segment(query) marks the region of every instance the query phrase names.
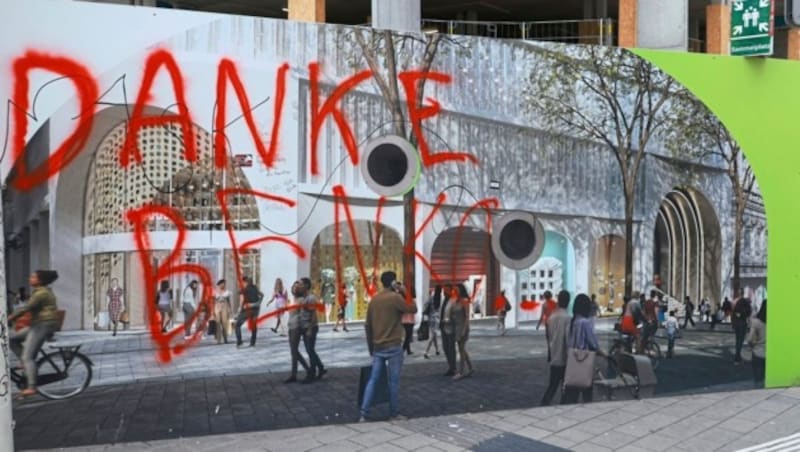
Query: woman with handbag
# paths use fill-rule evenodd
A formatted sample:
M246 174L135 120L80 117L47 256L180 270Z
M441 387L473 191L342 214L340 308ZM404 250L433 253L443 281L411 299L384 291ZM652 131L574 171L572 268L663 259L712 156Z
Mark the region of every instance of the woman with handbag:
M562 400L563 404L578 403L578 396L582 394L582 403L590 403L592 400L595 354L605 355L599 348L598 342L591 319L591 299L585 294L578 294L575 299L573 307L573 317L571 321L568 338L567 362L564 381L564 396Z
M434 347L436 355L440 355L437 339L437 332L439 328L440 320L440 311L442 299L442 286L438 285L435 288L433 296L429 301L426 309L429 323L429 338L424 357L425 359L429 359L428 352L429 354L432 344Z

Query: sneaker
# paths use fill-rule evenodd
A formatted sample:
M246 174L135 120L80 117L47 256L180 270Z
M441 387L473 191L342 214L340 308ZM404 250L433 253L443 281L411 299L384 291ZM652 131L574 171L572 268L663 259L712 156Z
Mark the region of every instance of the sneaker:
M464 379L464 375L460 374L461 373L456 373L452 378L453 381L457 381L462 379L463 377Z
M322 379L323 376L328 373L327 369L324 369L323 367L323 369L319 371L319 375L315 378L319 379Z
M446 377L451 377L455 375L455 372L453 370L449 370L443 375Z
M408 419L408 417L401 415L400 416L399 414L389 418L390 421L407 421Z
M344 332L349 332L349 331L345 326L343 329Z
M424 359L430 359L427 353L423 355Z
M360 416L358 420L358 423L363 423L367 422L366 418L364 416Z

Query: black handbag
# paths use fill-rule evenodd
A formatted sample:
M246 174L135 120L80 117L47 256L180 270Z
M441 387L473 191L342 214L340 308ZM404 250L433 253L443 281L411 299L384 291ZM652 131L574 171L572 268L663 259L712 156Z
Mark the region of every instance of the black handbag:
M371 403L376 404L385 403L389 402L388 370L384 364L379 380L378 379ZM364 366L360 368L360 375L358 391L358 407L362 406L365 390L371 376L372 366Z
M430 329L429 320L423 319L420 324L417 331L417 340L420 342L427 341L429 338L429 333Z
M217 327L217 322L214 320L210 320L208 323L207 334L210 336L214 336L216 335Z

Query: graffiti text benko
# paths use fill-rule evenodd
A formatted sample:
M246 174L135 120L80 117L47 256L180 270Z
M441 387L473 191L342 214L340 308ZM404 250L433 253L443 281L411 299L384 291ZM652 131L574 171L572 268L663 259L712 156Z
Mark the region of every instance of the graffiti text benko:
M70 164L84 149L91 132L100 94L98 82L86 65L67 56L29 51L13 61L13 101L17 108L13 110L12 152L16 174L11 186L22 191L30 190L46 182ZM185 160L195 163L198 158L191 112L186 101L185 88L180 66L169 51L160 49L152 52L146 59L142 72L142 80L127 128L126 138L119 157L122 168L142 163L142 154L138 148L137 137L142 128L176 123L183 131ZM187 228L181 214L170 206L144 205L125 212L125 218L132 224L137 248L141 260L144 288L154 288L160 280L175 274L194 274L203 285L201 305L211 312L212 280L207 270L196 264L180 264ZM27 131L30 90L29 75L34 70L48 72L72 81L80 113L72 132L51 154L49 159L35 168L27 168L23 156ZM218 65L216 89L217 108L214 115L214 164L218 169L227 166L225 127L227 115L226 100L231 88L239 103L242 115L252 137L252 144L266 167L273 167L280 152L280 133L289 64L278 66L272 129L269 143L263 142L250 108L250 101L235 64L229 59L222 59ZM319 86L320 68L317 62L308 65L310 81L311 124L310 171L318 175L317 143L321 129L327 119L332 119L343 139L351 164L358 165L359 152L351 125L339 105L344 96L372 77L370 70L360 71L340 82L326 99L321 97ZM427 104L416 105L419 83L424 80L440 83L450 83L450 75L436 72L406 71L397 75L405 91L407 102L406 107L423 168L447 162L479 162L475 156L467 153L444 151L432 152L426 140L420 123L439 114L442 106L434 99L428 97ZM241 282L240 253L263 243L272 242L289 247L298 258L305 259L308 254L301 245L283 237L266 236L240 244L236 242L228 209L228 198L233 195L247 194L293 208L296 201L255 190L223 189L216 193L229 237L238 278ZM182 328L162 333L158 320L153 290L144 290L148 296L146 313L152 337L158 348L158 359L165 363L201 338L202 328L191 339L175 343ZM168 258L155 268L149 258L149 222L156 216L164 217L173 223L178 231L178 237ZM168 75L174 92L177 114L153 116L145 113L155 78L162 70ZM366 274L344 187L334 186L336 228L339 227L340 210L344 212L355 243L358 267L363 281L371 281L372 277ZM474 209L485 209L491 225L491 209L500 207L497 199L484 199L473 205L462 218L461 227ZM442 193L430 214L417 229L414 239L418 240L446 199ZM429 262L408 243L404 252L417 258L432 272ZM280 314L277 310L261 315L258 323ZM380 225L381 209L385 200L378 202L377 219ZM336 267L340 267L338 240L336 246ZM440 276L432 273L432 278L438 280ZM369 290L374 293L375 287L370 285ZM201 308L193 316L201 315ZM374 265L378 265L376 252Z

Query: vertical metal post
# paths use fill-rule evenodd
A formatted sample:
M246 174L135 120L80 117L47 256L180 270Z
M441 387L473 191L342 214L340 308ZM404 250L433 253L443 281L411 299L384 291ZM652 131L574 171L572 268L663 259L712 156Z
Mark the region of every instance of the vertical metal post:
M13 441L13 419L11 387L11 382L9 376L9 357L7 315L7 299L5 267L5 243L3 227L3 209L2 202L0 202L0 451L15 451Z

